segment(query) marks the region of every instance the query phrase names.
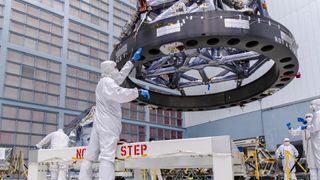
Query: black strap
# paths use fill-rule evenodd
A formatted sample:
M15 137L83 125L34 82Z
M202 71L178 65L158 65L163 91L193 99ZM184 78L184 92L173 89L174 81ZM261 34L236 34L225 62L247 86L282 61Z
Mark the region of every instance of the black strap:
M297 160L292 168L291 167L290 174L295 167L296 167L302 156L302 154L300 154Z

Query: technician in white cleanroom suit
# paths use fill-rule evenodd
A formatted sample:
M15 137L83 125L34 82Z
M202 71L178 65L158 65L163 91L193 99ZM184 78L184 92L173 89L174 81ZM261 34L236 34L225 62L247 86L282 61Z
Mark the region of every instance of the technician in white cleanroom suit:
M309 125L312 123L313 115L314 114L309 113L305 115L305 120L301 118L298 118L298 122L302 122L304 124L296 129L292 129L291 124L292 123L288 123L287 126L289 130L289 133L293 136L300 136L302 137L303 145L304 152L307 160L308 167L310 171L310 180L319 180L320 178L318 178L317 174L317 170L315 166L315 164L311 141L310 130L307 129L305 125Z
M40 149L45 145L50 143L50 148L53 149L58 149L67 148L69 143L69 137L64 133L62 129L58 129L58 130L49 134L39 142L36 146L36 147ZM51 165L50 164L51 180L66 180L67 178L66 176L68 169L67 165L63 162L62 162Z
M314 176L316 176L318 180L320 179L320 99L317 99L312 101L310 107L313 112L314 112L313 119L310 125L304 125L310 132L311 141L315 166Z
M85 153L83 162L82 162L79 176L79 180L92 180L92 162L97 160L99 156L100 163L99 172L99 180L114 180L115 176L114 163L117 145L121 131L121 103L129 102L136 99L139 95L139 92L144 98L150 99L149 91L135 88L129 89L120 87L120 86L132 69L134 65L133 63L140 59L142 49L140 48L134 55L133 62L128 61L119 72L114 61L104 61L101 65L102 76L96 88L96 112L89 144Z
M284 142L281 146L280 144L279 148L275 151L277 152L275 153L277 158L282 160L283 169L284 173L284 179L287 180L287 170L291 170L295 163L294 158L298 157L299 155L299 154L296 148L291 144L290 145L290 141L287 137L286 139L285 137ZM296 176L295 174L296 170L294 167L293 170L291 172L291 180L297 180ZM286 168L286 158L285 160L286 155L286 151L292 155L293 156L289 156L288 162L288 166Z

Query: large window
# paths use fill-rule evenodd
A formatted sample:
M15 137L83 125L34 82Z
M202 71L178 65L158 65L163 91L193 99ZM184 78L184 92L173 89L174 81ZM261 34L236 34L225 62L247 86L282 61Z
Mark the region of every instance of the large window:
M64 117L64 126L68 126L77 116L78 115L65 114Z
M62 32L63 28L62 26L63 22L63 18L57 15L24 2L15 0L13 2L10 26L10 30L9 41L14 44L22 46L45 53L55 56L61 57L62 39Z
M64 5L64 0L35 0L37 1L41 3L42 3L47 6L55 9L56 10L63 11Z
M8 50L6 68L5 82L4 97L8 98L13 99L47 105L52 106L58 106L59 102L60 84L59 86L61 76L60 71L60 63L54 61L12 50Z
M99 0L82 1L78 0L70 0L70 15L77 17L88 22L96 25L102 27L106 32L108 29L108 20L109 16L108 12L109 8L108 1L106 0L99 1Z
M150 139L155 140L161 140L178 139L182 139L183 133L182 131L171 130L167 129L151 127L150 130Z
M100 74L95 72L93 72L83 69L77 68L72 66L68 66L67 70L66 97L66 105L65 103L66 108L77 110L84 110L91 106L95 103L95 90L97 83L98 83Z
M101 63L107 59L109 55L108 54L108 35L102 32L93 29L84 25L71 21L70 24L69 29L68 56L68 60L76 62L99 68Z
M10 141L6 140L7 141L0 141L0 146L1 144L22 145L27 146L31 145L35 145L38 141L32 140L34 139L38 140L47 134L56 130L58 122L58 113L54 112L44 111L36 109L4 105L3 104L1 111L1 131L0 131L3 136L9 136L5 133L12 133L13 137Z
M4 12L4 4L3 0L0 0L0 41L2 38L2 32L3 26Z
M144 106L137 105L136 103L125 103L123 104L122 105L122 118L134 120L138 120L143 121L145 120L145 111Z
M182 114L181 112L173 111L167 111L159 109L152 109L154 110L150 110L150 122L163 125L170 126L178 127L182 127Z
M28 155L27 152L30 146L34 146L47 134L56 130L57 129L58 113L27 108L7 105L3 105L1 110L0 131L0 146L16 146L19 150L23 150L26 156Z
M113 18L114 23L113 26L113 30L115 34L118 38L121 32L122 27L126 24L127 21L131 19L131 15L135 12L135 9L126 4L125 4L120 1L115 0L114 2L114 6L113 11L114 11Z
M145 127L143 126L136 125L124 123L122 123L122 132L120 138L126 140L128 142L139 142L145 141Z

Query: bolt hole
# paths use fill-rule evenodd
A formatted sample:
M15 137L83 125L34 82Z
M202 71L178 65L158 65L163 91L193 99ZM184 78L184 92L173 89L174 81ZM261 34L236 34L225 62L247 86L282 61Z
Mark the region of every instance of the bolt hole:
M288 71L282 74L286 76L294 74L294 71Z
M279 81L285 82L290 80L290 78L284 78Z
M274 46L272 45L268 45L263 47L262 46L261 51L265 52L270 51L274 49Z
M240 40L236 38L232 39L230 39L227 43L227 44L232 46L236 45L240 43Z
M219 39L215 38L210 38L212 39L207 40L207 44L210 45L215 45L219 43Z
M290 69L296 66L294 64L290 64L283 67L285 69Z
M284 84L277 84L275 87L279 88L284 87Z
M286 63L292 60L292 58L288 57L286 58L284 58L279 61L282 63Z
M246 44L247 49L248 48L252 48L258 46L259 42L257 41L251 41L247 43Z

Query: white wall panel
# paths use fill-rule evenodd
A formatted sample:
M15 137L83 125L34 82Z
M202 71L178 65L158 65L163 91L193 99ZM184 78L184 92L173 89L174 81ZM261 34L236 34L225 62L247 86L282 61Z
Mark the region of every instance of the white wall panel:
M296 79L283 89L277 93L271 96L266 98L261 101L262 108L268 108L306 99L318 96L320 96L320 33L320 0L267 0L269 11L272 18L286 26L294 35L299 46L298 54L302 78ZM209 121L212 121L224 118L258 110L260 109L260 104L257 102L248 104L244 109L237 107L221 110L198 113L185 113L186 121L186 127L191 126Z

